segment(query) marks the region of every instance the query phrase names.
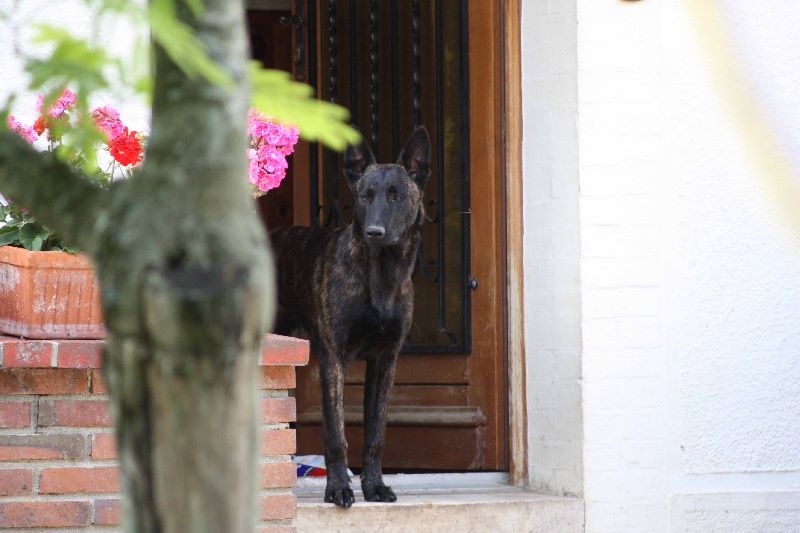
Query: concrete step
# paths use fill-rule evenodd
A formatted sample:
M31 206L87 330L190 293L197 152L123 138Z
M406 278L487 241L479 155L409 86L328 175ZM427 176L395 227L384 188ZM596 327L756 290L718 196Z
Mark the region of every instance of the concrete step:
M393 487L399 499L394 503L365 503L357 482L353 482L357 502L347 511L323 502L324 480L307 481L302 480L295 492L298 496L298 513L294 523L298 532L411 532L520 533L524 532L561 533L583 532L584 516L582 499L548 495L530 492L497 481L498 477L475 480L474 474L449 474L436 480L437 475L399 476L385 476L386 483Z

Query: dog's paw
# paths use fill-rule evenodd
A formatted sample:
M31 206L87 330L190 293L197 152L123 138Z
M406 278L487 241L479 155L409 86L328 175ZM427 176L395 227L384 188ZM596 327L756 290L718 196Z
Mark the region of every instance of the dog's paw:
M351 507L355 500L353 491L350 488L346 487L344 488L326 488L324 500L327 503L333 503L336 505L345 509Z
M391 487L382 484L371 487L362 487L365 500L371 502L393 502L397 501L397 498Z

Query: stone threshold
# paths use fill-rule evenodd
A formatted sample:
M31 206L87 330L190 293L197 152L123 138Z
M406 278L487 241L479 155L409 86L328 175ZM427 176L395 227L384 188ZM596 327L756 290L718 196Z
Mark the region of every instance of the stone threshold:
M294 493L298 496L298 512L295 524L298 532L440 532L445 531L498 533L503 532L583 532L584 508L582 499L536 493L508 485L506 474L404 474L385 476L385 481L394 488L399 500L393 504L364 502L357 478L352 479L357 502L350 509L344 510L323 502L324 479L300 479Z

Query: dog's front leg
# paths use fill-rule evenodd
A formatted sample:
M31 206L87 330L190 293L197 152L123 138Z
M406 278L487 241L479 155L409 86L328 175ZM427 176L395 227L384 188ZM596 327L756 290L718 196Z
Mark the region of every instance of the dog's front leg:
M365 436L361 477L362 490L366 501L373 501L394 502L398 499L392 489L383 483L381 462L385 438L386 418L387 410L392 388L397 357L397 349L391 353L385 353L367 361L367 369L365 383L364 412Z
M344 409L343 403L344 395L344 369L341 359L335 354L323 351L320 355L320 373L322 394L323 434L327 475L327 483L324 501L347 509L354 503L354 494L349 485L350 481L347 471L347 445L345 436Z

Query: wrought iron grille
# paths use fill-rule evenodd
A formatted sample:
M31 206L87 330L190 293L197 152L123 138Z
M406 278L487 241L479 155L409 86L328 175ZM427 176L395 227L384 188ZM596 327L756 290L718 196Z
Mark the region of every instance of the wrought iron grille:
M320 43L308 46L308 82L316 86L320 96L343 105L351 110L351 119L366 136L379 162L395 161L405 139L417 125L424 124L431 135L433 154L432 175L425 192L428 221L424 227L424 243L419 255L414 279L416 292L414 321L403 352L468 353L471 347L470 302L470 236L467 0L308 0L303 7L307 21L320 20L320 25L306 24L308 43ZM313 145L312 152L320 155L312 160L310 194L312 225L331 226L349 222L352 215L352 196L342 175L340 155Z

